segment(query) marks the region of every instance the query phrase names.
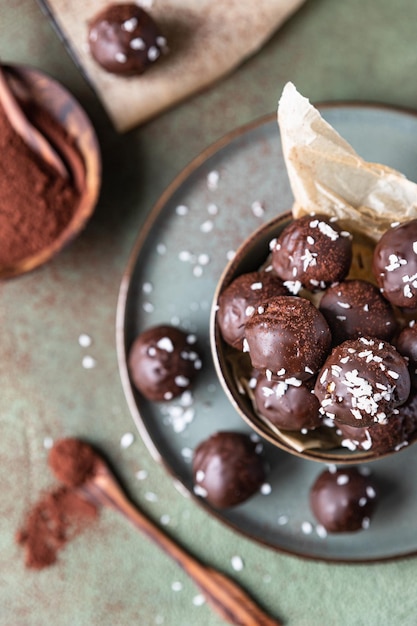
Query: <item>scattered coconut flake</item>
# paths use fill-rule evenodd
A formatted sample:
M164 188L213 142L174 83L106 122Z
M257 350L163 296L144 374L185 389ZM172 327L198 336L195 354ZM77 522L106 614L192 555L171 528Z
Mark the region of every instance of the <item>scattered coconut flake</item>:
M272 487L270 483L265 483L261 486L260 491L260 493L263 495L269 495L272 491Z
M255 217L261 217L264 215L265 211L264 207L261 202L257 201L254 201L251 206L252 211Z
M154 305L148 301L146 302L144 302L142 306L143 310L147 313L153 313L154 311Z
M135 477L139 480L144 480L147 478L148 474L147 470L141 469L142 470L138 470L135 474Z
M326 528L322 525L321 524L317 524L316 527L316 531L317 535L321 538L326 538L328 533L327 532Z
M199 264L203 266L208 264L210 262L210 258L208 254L204 253L200 253L202 254L199 254L197 260Z
M145 499L150 502L154 502L158 501L158 496L153 492L146 492L145 495Z
M301 526L301 529L304 534L311 534L313 530L313 527L311 523L307 521L304 521Z
M183 588L183 584L179 581L174 581L171 586L171 589L176 592L181 591Z
M207 220L201 224L200 227L201 232L206 233L208 233L212 231L214 226L214 224L212 220Z
M180 204L182 205L178 205L175 210L177 215L182 216L186 215L189 211L189 209L186 205Z
M196 277L201 277L203 274L203 268L199 265L195 265L193 269L193 275Z
M209 203L207 207L207 210L210 215L217 215L219 210L217 205L213 203Z
M153 290L153 286L152 283L148 282L144 282L142 286L142 292L146 294L150 294Z
M192 448L187 447L183 447L181 451L181 455L183 459L188 461L192 459L193 455L193 451Z
M201 606L205 604L206 600L203 594L198 594L194 596L192 601L194 606Z
M92 356L88 355L87 355L83 357L82 362L82 366L86 369L92 369L96 366L97 362Z
M171 518L169 514L163 514L160 518L160 523L165 526L169 524L171 520Z
M81 333L78 338L79 345L82 347L87 347L91 346L92 342L92 341L91 337L87 334L85 333Z
M241 557L237 555L236 555L231 558L231 564L234 570L237 571L242 571L244 567L244 565L243 561Z
M284 514L280 514L277 520L277 522L280 526L285 525L289 522L289 518L288 515Z
M226 253L226 257L228 261L230 261L234 258L236 253L235 252L234 250L230 250Z
M161 243L158 243L156 247L156 251L159 255L163 255L166 254L167 248L165 244Z
M45 449L50 449L53 447L54 441L52 437L48 436L43 439L43 445Z
M120 444L123 449L125 449L129 447L133 444L134 440L134 436L132 432L127 432L121 437Z
M210 190L216 190L218 187L218 185L220 177L219 172L216 170L212 170L207 176L207 185Z

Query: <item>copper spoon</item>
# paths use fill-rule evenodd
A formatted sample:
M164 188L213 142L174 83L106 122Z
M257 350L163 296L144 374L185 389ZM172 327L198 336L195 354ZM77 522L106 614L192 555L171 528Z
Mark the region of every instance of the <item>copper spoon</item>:
M0 65L0 102L5 112L10 123L14 129L31 149L47 162L64 178L68 178L68 172L62 160L52 146L47 140L30 122L25 115L9 84L7 73L4 67Z
M203 564L162 530L133 504L129 500L106 462L97 453L97 459L94 465L94 473L79 488L84 497L100 504L108 506L123 514L135 527L143 532L156 544L175 560L195 582L199 586L207 601L218 614L228 623L243 626L282 626L282 623L266 614L243 589L230 578L211 567Z

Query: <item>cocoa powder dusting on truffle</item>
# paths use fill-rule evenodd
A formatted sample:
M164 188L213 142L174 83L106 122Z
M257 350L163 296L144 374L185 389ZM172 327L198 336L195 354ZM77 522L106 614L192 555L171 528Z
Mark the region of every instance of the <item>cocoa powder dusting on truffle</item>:
M71 180L66 180L56 173L54 169L31 150L11 126L2 107L0 105L0 150L3 157L0 162L0 265L7 266L39 252L52 243L69 223L79 202L80 195ZM65 130L45 111L38 109L32 105L26 112L29 118L31 109L38 119L42 118L44 123L53 126L54 133L59 133L63 139L69 141Z

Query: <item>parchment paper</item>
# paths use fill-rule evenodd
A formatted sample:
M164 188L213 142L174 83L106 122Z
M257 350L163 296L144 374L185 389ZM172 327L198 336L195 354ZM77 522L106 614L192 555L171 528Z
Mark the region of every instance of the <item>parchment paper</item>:
M417 218L417 185L399 172L384 165L366 162L355 151L321 116L319 112L308 100L300 94L292 83L286 83L278 107L278 121L286 166L294 196L293 215L297 217L315 212L338 216L341 224L361 232L376 242L392 223Z

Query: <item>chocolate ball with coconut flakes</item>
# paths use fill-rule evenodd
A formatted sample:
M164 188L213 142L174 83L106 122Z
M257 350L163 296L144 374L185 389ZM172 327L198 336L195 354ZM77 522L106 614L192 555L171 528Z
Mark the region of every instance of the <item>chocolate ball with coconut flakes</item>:
M413 387L417 388L417 325L413 321L412 324L402 329L395 343L396 347L401 354L407 359L408 363L410 377Z
M180 395L191 387L195 377L201 366L201 361L195 345L195 336L173 326L167 325L161 325L147 329L138 336L133 343L128 356L128 367L131 379L137 390L146 398L153 401L168 401Z
M243 350L243 343L246 321L263 302L273 296L289 294L280 279L273 272L263 271L246 273L239 276L222 292L218 300L218 307L216 318L222 336L225 342L239 350Z
M314 385L312 381L303 382L298 379L290 378L280 381L269 380L264 376L259 376L254 391L254 398L257 411L279 429L296 431L314 429L321 425L322 417L319 412L320 404L313 392Z
M198 445L194 452L192 465L193 469L194 493L203 498L213 506L220 509L236 506L251 497L260 489L266 478L266 467L262 452L262 446L248 434L230 431L221 431L213 434Z
M281 380L292 378L306 380L317 373L327 356L331 345L331 334L325 318L309 300L300 297L287 295L274 297L264 303L261 309L256 310L248 320L246 324L245 337L250 358L253 367L264 372L270 379Z
M383 298L376 286L364 280L347 280L330 286L324 293L320 302L319 309L326 319L330 327L334 346L346 340L371 335L386 340L391 340L397 329L397 323L394 309L387 300Z
M166 42L154 20L148 13L137 5L132 3L112 4L101 11L89 22L88 35L88 42L91 55L98 64L109 73L126 76L140 75L161 56L166 49Z
M283 231L271 246L271 261L273 268L279 277L285 282L299 284L312 291L324 288L330 284L344 279L349 272L352 259L352 238L350 234L339 227L336 222L323 215L307 215L292 221Z
M378 285L385 298L397 307L413 309L417 307L417 218L388 229L382 236L375 248L373 258L373 272Z
M410 378L406 361L392 345L377 338L361 337L358 339L348 340L335 347L325 362L316 380L315 391L321 405L321 413L339 423L357 427L366 427L389 420L395 409L406 401L410 392Z
M316 520L330 533L353 532L368 528L377 503L377 491L374 482L370 476L361 472L360 468L350 467L348 468L335 468L324 470L315 480L310 490L310 506Z
M400 406L398 413L394 413L386 423L382 424L376 423L369 427L359 427L349 426L345 424L339 423L337 427L340 434L343 438L341 446L352 450L369 451L376 455L382 455L407 445L407 434Z

